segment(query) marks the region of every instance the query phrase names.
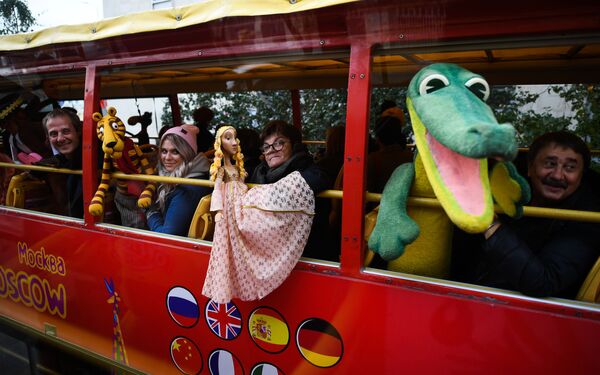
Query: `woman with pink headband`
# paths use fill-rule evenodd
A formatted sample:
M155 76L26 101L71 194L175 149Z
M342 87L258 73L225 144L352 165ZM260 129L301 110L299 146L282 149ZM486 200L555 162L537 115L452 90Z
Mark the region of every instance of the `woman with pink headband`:
M147 223L150 230L163 233L186 236L197 205L200 199L211 192L210 188L190 185L161 183L157 189L156 202L146 211ZM188 125L173 127L166 131L159 142L159 154L158 171L160 176L208 179L210 163L203 153L197 154L196 136L199 130L194 126Z

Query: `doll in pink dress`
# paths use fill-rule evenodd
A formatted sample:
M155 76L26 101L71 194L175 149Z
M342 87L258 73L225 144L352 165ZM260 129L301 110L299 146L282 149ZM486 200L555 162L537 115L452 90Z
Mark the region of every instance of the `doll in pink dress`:
M211 179L215 181L214 189L211 200L211 211L216 212L215 219L216 224L211 255L202 294L219 303L226 303L235 297L245 301L261 299L270 293L284 281L295 266L302 253L310 232L314 211L314 194L299 172L294 172L274 184L259 185L250 189L243 183L246 176L243 159L235 128L228 126L223 126L217 131L215 143L215 159L210 169Z

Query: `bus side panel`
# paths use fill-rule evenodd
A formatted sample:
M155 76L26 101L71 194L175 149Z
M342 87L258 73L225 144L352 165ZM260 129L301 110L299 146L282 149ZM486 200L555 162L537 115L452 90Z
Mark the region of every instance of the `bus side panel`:
M0 314L44 332L45 324L55 325L58 337L110 358L114 358L146 372L164 374L186 372L210 373L208 367L226 363L242 368L247 375L260 363L271 363L287 374L320 373L451 373L478 372L497 373L543 371L547 373L599 373L600 364L595 345L600 339L600 323L593 320L565 316L503 305L491 300L473 300L431 293L402 286L393 286L342 276L297 270L274 292L260 301L244 302L237 300L226 310L216 310L201 293L209 256L207 246L195 251L194 244L164 245L151 238L141 239L45 222L36 219L14 217L8 212L0 212Z

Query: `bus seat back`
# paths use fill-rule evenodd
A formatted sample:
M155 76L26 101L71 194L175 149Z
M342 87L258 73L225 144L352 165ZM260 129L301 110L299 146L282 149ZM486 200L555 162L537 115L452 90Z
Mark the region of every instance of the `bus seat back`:
M329 228L332 233L336 236L341 237L341 220L342 204L342 200L340 199L331 198L331 207L329 215ZM343 190L343 178L344 170L342 165L339 171L333 186L333 190Z
M7 190L6 203L7 206L18 208L33 209L37 211L46 211L50 210L53 204L51 191L45 181L41 180L33 179L26 173L22 173L14 176L11 179Z
M600 256L588 274L581 287L576 298L577 300L582 301L594 303L600 303Z
M213 237L215 225L213 214L210 212L211 196L210 194L205 196L199 201L188 232L188 237L204 240L211 241Z
M0 167L0 205L6 205L6 200L8 193L8 189L10 182L12 178L16 172L15 168L4 167ZM5 154L0 152L0 162L9 163L13 163L12 159Z

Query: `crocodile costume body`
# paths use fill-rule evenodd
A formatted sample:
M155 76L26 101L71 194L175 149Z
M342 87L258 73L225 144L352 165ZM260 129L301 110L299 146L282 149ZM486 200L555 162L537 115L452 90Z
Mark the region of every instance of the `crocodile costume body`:
M388 269L430 276L447 277L449 270L452 223L470 233L483 232L492 222L494 214L494 200L505 214L515 217L522 215L522 204L530 199L529 186L508 160L513 160L517 154L514 129L511 125L498 123L486 102L490 92L488 83L480 76L453 64L434 64L420 70L408 85L407 102L416 141L417 153L414 163L403 164L394 171L383 192L376 225L369 239L369 248L388 261ZM409 194L413 196L436 197L440 202L443 209L416 207L407 210L407 201ZM488 176L488 158L500 160Z

